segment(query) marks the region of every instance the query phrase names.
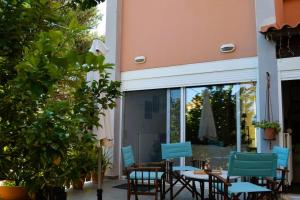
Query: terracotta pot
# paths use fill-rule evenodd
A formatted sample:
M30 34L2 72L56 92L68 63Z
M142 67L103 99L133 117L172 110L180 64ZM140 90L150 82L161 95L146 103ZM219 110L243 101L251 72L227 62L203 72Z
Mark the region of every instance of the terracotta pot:
M275 130L277 129L271 128L265 128L264 131L264 139L267 140L275 140L277 131Z
M0 186L0 199L3 200L27 200L29 199L28 194L24 187L18 186Z

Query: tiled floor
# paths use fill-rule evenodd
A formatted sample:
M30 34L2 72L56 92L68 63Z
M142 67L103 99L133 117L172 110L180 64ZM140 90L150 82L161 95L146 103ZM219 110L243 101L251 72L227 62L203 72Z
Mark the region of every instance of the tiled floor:
M103 200L125 200L127 199L126 195L128 190L124 189L117 189L112 187L118 185L125 183L127 182L123 180L105 180L103 186ZM96 185L95 185L90 182L86 182L83 190L77 190L69 189L67 193L68 193L67 198L69 200L97 200ZM186 190L185 189L177 198L176 196L176 200L191 200L193 199L190 193ZM289 194L282 197L283 200L300 200L300 195L293 194ZM141 196L138 200L151 200L155 198L153 197L145 196ZM170 199L168 198L170 197L166 196L166 200ZM132 200L134 199L134 196L132 196Z
M123 180L105 180L103 186L103 200L126 200L127 190L123 189L118 189L112 187L120 184L125 183L127 183ZM72 189L68 190L67 200L97 200L96 185L94 185L90 182L86 182L83 190L74 190ZM191 195L188 191L183 191L176 199L181 200L179 199L186 200L191 200L193 199ZM148 196L141 196L141 199L139 196L139 200L150 200L154 199L154 197ZM135 199L133 195L131 199ZM170 199L167 196L166 199Z

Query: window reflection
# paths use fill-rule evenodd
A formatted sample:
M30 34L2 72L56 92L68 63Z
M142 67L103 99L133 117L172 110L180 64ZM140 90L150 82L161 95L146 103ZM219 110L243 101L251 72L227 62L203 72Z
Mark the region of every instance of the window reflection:
M256 88L254 84L242 84L241 87L240 91L241 107L241 135L242 147L242 151L256 151L256 130L253 124L253 119L255 118L256 114L256 106L255 101L256 103L256 98L255 94L256 92Z
M180 142L180 97L181 93L179 88L177 89L171 89L170 92L170 143Z
M226 168L227 160L230 151L237 151L237 117L239 117L241 124L239 132L241 133L242 150L255 150L255 129L252 124L251 120L255 114L255 86L251 83L236 85L238 84L225 85L221 85L201 87L191 87L186 89L186 141L191 141L193 146L193 155L195 159L209 160L212 167L215 168ZM238 116L236 110L240 108L241 116Z

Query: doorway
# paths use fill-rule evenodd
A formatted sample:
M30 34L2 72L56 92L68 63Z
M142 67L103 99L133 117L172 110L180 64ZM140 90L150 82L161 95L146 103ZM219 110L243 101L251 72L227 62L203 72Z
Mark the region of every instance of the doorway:
M299 136L300 130L300 80L292 80L288 81L282 81L282 91L283 113L283 118L284 132L288 129L292 129L292 156L293 160L292 161L293 177L292 186L291 188L295 187L300 188L300 134Z

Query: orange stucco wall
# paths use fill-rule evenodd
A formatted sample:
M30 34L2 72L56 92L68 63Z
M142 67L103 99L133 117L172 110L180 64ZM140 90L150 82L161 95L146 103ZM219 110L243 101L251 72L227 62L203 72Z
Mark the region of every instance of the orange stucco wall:
M300 1L298 0L284 0L283 5L284 20L284 24L289 24L287 25L295 26L299 24L300 22Z
M150 68L202 62L236 58L256 56L255 8L253 0L148 0L123 0L121 22L122 31L121 34L121 71L125 71ZM219 52L219 47L226 43L234 43L237 48L235 52L227 54L223 54ZM147 62L143 64L134 64L134 58L141 55L147 57Z

